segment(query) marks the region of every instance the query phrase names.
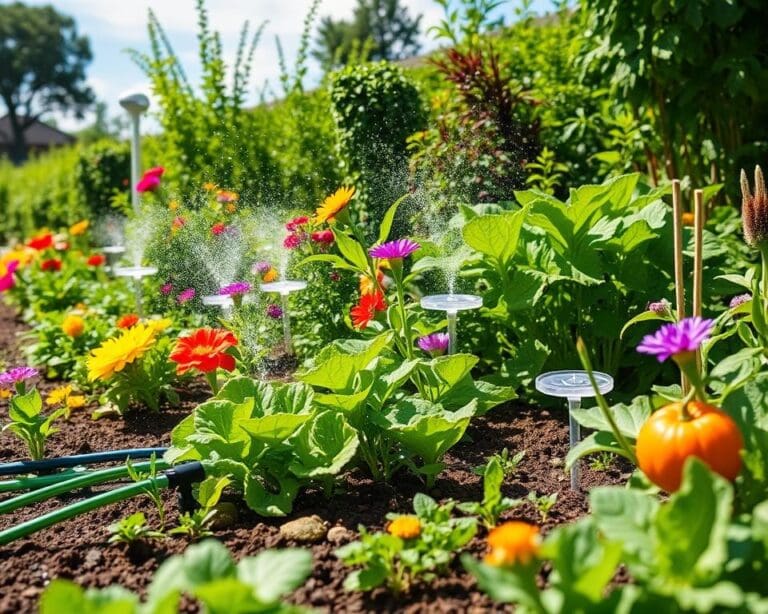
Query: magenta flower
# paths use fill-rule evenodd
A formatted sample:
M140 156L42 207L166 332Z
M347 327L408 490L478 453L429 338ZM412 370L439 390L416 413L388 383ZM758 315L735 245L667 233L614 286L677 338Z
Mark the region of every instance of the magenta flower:
M251 284L245 281L241 281L239 282L235 282L226 286L222 287L219 291L219 295L233 296L240 296L250 292L251 288L252 288Z
M294 232L309 222L309 217L305 216L300 216L294 218L287 223L286 222L285 228L290 232Z
M661 316L670 315L671 313L671 304L665 299L661 299L660 301L648 303L647 310Z
M4 292L8 290L13 287L15 283L14 272L18 268L19 262L18 260L11 260L5 267L6 271L0 278L0 292Z
M671 356L696 351L709 336L713 325L713 320L696 317L686 318L676 323L665 324L656 333L645 336L637 348L638 352L656 356L659 362L663 362Z
M335 237L332 230L323 230L312 232L310 236L312 240L317 243L328 245L334 243Z
M183 304L191 300L196 296L196 292L194 288L187 288L178 295L177 300L179 304Z
M449 336L447 333L440 332L420 337L417 342L419 348L428 353L434 357L442 355L446 352L449 346Z
M409 239L401 239L390 241L374 247L368 250L371 257L390 260L405 258L420 248L419 244Z
M269 262L265 261L259 261L253 265L251 270L254 275L263 275L271 270L272 266Z
M27 366L19 366L8 369L4 372L0 373L0 386L9 387L13 385L22 383L39 375L38 370Z
M153 175L145 176L136 184L136 191L140 193L150 192L154 192L161 184L161 180L159 176Z
M169 282L161 286L160 291L163 295L169 295L173 290L173 284Z
M729 305L729 309L734 309L747 302L753 299L751 293L743 293L745 294L738 295L732 298Z
M266 315L271 318L276 319L280 319L283 314L283 310L279 305L275 304L269 304L266 310Z
M286 236L283 242L283 246L288 249L294 249L298 247L306 237L305 233L295 232Z

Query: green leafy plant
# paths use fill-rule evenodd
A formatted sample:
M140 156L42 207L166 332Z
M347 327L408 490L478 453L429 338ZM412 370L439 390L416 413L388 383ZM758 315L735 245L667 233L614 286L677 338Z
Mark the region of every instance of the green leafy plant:
M61 612L106 613L118 612L127 614L154 613L168 613L178 611L182 594L188 594L201 604L205 612L212 614L225 614L229 612L243 612L285 614L299 614L307 610L281 602L282 598L302 584L311 573L312 557L310 551L301 549L266 550L253 557L245 557L237 564L225 546L215 540L209 539L190 546L183 554L170 557L158 569L147 592L146 602L142 603L139 596L118 585L97 589L85 589L68 580L55 579L46 588L41 597L39 606L41 614L53 614Z
M153 479L151 484L143 488L144 492L156 507L160 522L161 527L165 528L165 507L159 487ZM150 466L148 472L140 472L135 469L130 459L126 459L126 467L129 477L135 482L139 482L151 478L157 478L156 455L153 453L150 458Z
M498 456L493 456L484 468L483 479L483 499L479 502L464 502L458 504L458 510L473 515L478 516L487 528L492 528L497 524L501 514L520 505L522 501L518 499L513 499L503 496L501 490L505 475L504 466Z
M547 521L551 510L557 502L558 497L558 493L554 493L547 495L543 495L539 496L535 491L530 491L527 497L527 501L530 502L539 514L541 522L543 523Z
M69 408L63 407L55 410L46 415L42 413L43 407L42 399L37 389L21 394L14 394L10 400L8 414L11 421L5 424L1 430L9 431L26 443L31 460L39 460L45 457L46 440L59 429L54 427L54 422L67 414Z
M607 471L613 467L615 462L616 457L612 452L602 451L604 452L599 452L592 457L589 462L589 468L593 470L602 472Z
M186 535L193 539L198 539L212 535L209 526L218 512L216 507L224 490L230 483L230 479L226 477L216 478L211 477L204 480L199 485L195 497L199 505L197 509L191 512L184 512L179 517L178 526L169 530L169 534L181 534Z
M456 552L469 542L476 532L476 520L472 518L452 518L452 512L455 504L451 502L441 505L426 495L420 493L415 496L413 501L415 516L388 515L390 523L386 532L370 533L360 525L360 540L346 545L336 550L335 555L346 565L363 567L348 575L344 584L348 590L368 591L380 586L385 586L394 593L406 592L417 581L429 581L438 575L445 573Z
M473 472L478 475L484 476L491 461L496 460L500 464L504 477L512 477L517 471L518 467L526 455L525 449L510 455L509 449L505 447L501 452L493 455L489 458L487 463L473 468Z
M153 539L161 539L165 538L165 534L161 531L153 530L148 524L144 512L137 512L114 523L109 526L109 531L111 535L109 539L109 543L122 543L131 544L137 541Z

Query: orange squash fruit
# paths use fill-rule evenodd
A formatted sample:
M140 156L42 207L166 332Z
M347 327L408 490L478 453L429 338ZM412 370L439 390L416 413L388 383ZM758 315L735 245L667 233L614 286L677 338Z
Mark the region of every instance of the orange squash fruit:
M670 493L678 490L681 484L684 465L689 457L694 456L703 462L713 471L730 480L735 480L741 468L741 451L743 447L743 440L740 430L732 418L717 407L698 401L690 401L684 413L682 402L671 403L654 412L641 428L636 443L636 454L639 467L650 481Z

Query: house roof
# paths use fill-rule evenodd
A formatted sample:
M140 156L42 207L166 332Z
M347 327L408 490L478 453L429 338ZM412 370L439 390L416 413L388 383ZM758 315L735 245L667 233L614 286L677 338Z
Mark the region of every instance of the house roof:
M71 144L77 139L75 137L36 119L25 131L27 145L32 147L39 146L37 147ZM0 118L0 145L8 145L13 143L12 131L8 115L7 114Z

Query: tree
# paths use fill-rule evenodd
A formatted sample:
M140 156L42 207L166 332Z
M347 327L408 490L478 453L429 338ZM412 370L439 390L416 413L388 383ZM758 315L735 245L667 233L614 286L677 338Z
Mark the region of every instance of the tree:
M351 21L343 20L336 21L329 17L323 18L318 29L317 46L312 55L328 69L347 64L351 58L365 50L369 60L397 60L412 56L418 52L421 46L418 40L422 15L412 17L406 7L401 5L399 0L358 0Z
M55 111L72 111L79 119L95 98L92 90L85 83L85 68L92 58L88 37L78 35L75 21L70 17L59 13L51 6L30 7L18 2L0 6L0 97L7 108L13 139L11 158L17 164L25 161L28 151L24 131L43 115Z

